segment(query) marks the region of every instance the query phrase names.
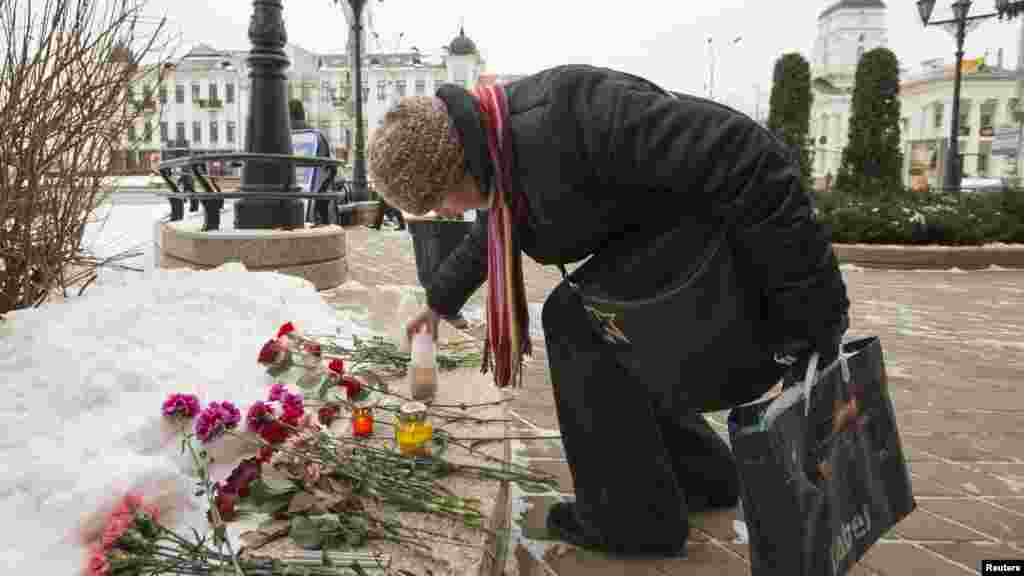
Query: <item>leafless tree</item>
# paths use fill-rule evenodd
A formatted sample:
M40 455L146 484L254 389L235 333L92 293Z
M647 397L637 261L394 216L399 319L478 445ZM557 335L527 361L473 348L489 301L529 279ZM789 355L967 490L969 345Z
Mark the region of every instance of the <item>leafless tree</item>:
M0 0L0 224L0 315L9 310L40 305L51 295L76 286L82 291L95 277L98 266L105 265L83 249L83 234L111 186L112 155L124 146L126 132L144 111L130 101L131 85L146 76L159 83L169 43L165 22L143 15L144 0Z

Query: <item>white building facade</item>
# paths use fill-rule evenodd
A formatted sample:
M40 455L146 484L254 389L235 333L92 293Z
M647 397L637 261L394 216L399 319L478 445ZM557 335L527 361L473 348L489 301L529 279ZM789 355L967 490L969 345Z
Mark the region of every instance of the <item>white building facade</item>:
M1016 71L1005 69L998 65L962 73L958 150L963 157L963 177L1004 177L1015 181L1020 177L1017 158L992 156L993 139L997 128L1014 129L1019 126L1014 113L1018 104ZM952 119L954 67L948 66L924 72L901 82L901 133L904 157L904 184L918 190L942 186Z
M247 52L218 50L206 44L199 44L177 63L165 65L162 83L151 79L142 80L132 89L144 110L143 116L126 136L125 152L114 162L118 171L142 173L156 169L161 160L172 156L205 153L241 152L245 149L250 86L246 62ZM473 41L461 31L439 54L424 54L415 49L396 52L369 53L363 56L362 89L365 134L368 139L388 108L403 96L432 95L441 83L452 82L471 88L479 82L484 69L484 63ZM284 48L292 64L287 71L289 98L303 102L306 126L319 129L327 136L337 158L350 160L355 132L351 59L347 54L315 54L290 43ZM237 169L212 163L211 174L238 174Z
M862 54L878 47L887 47L886 5L881 0L841 0L826 7L819 16L817 34L811 65L813 99L810 128L814 154L812 173L819 187L823 187L827 178L834 178L840 167L843 149L847 141L852 95L857 64Z

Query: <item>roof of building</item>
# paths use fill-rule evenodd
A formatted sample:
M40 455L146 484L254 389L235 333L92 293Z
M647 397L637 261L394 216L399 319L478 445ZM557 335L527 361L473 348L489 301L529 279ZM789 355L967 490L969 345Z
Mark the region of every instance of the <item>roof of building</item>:
M827 8L819 15L819 20L823 19L841 10L875 9L879 8L884 9L887 7L882 0L841 0Z
M460 26L460 30L459 35L450 42L448 49L450 55L469 55L477 53L477 48L474 42L469 37L465 35L464 28Z
M224 56L228 55L224 52L216 49L205 43L200 43L193 47L183 58L203 58Z
M901 81L901 90L938 82L953 81L955 73L955 68L952 64L943 67L916 73ZM997 81L1016 82L1018 78L1015 70L991 66L984 66L976 71L962 74L963 81Z

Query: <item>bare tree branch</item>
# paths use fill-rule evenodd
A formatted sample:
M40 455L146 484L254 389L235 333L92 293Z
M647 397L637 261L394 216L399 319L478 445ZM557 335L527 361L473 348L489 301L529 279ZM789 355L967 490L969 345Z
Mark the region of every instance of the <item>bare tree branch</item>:
M0 133L0 312L39 305L57 290L91 282L97 267L115 262L93 258L82 249L83 236L109 186L113 154L124 147L124 136L143 114L142 108L130 104L131 85L146 79L157 85L162 79L169 44L166 23L143 15L144 0L26 0L0 3L0 126L5 127Z

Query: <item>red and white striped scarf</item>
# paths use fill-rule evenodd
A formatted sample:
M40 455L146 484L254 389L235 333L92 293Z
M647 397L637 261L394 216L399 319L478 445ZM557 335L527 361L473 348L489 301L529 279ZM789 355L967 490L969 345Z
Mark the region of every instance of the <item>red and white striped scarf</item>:
M511 384L521 386L523 355L532 353L529 331L529 317L526 303L521 254L515 229L524 219L526 208L522 195L512 190L510 184L511 154L507 146L508 103L504 90L499 86L479 86L474 91L481 111L485 116L488 148L495 170L492 202L489 214L487 247L488 285L487 312L487 333L482 371L492 370L495 383L501 389Z

